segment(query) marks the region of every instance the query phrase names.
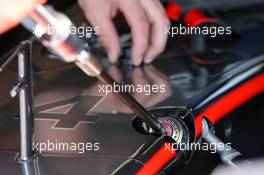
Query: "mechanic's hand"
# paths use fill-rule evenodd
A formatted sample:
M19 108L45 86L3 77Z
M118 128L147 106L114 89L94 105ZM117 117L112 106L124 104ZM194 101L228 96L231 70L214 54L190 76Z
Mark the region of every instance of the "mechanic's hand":
M121 48L120 43L117 32L111 19L116 16L119 10L124 15L127 21L131 28L132 34L133 45L132 50L132 61L134 65L140 65L142 62L149 63L164 50L167 39L167 37L164 31L165 26L169 26L170 23L161 4L158 0L78 0L81 7L84 11L86 17L93 26L100 28L100 32L99 36L102 43L106 50L107 50L108 56L111 62L116 62L118 58L121 53Z
M34 9L35 4L39 1L35 0L0 0L0 34L1 34L14 27L25 17L26 17L29 12ZM39 0L40 3L43 3L47 0Z

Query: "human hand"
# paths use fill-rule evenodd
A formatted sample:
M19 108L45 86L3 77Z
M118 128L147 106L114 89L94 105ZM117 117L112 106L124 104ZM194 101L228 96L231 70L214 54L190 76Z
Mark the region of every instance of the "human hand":
M145 63L149 63L164 50L167 39L167 36L164 31L164 28L170 25L170 23L162 6L159 0L90 0L78 0L81 7L84 11L86 17L91 24L95 27L100 27L100 32L99 37L103 45L107 51L108 56L111 62L116 62L121 53L121 49L120 42L117 32L111 19L116 16L119 11L124 15L127 21L131 28L133 45L132 48L132 63L137 66L143 62Z
M47 1L45 0L38 0L40 1L34 0L1 0L0 3L0 34L2 34L8 30L16 26L22 19L28 15L28 13L34 9L35 5L37 2L44 3Z

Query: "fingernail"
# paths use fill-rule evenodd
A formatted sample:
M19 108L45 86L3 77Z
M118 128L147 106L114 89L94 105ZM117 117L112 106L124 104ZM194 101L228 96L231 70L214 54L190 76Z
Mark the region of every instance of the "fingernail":
M116 63L118 59L119 55L119 54L114 52L110 50L108 53L109 61L112 63Z
M136 66L140 66L142 62L142 59L133 59L133 65Z
M147 58L149 59L144 59L144 63L148 64L152 62L154 59L155 58Z

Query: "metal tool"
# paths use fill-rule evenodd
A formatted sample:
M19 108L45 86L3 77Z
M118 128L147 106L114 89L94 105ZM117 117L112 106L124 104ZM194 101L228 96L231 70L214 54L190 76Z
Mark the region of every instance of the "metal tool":
M212 144L220 145L224 145L225 146L220 149L217 145L216 148L216 152L221 155L220 156L223 162L235 168L239 168L239 166L245 164L249 164L249 162L245 160L239 165L236 162L242 154L240 152L233 148L230 149L230 147L228 148L225 143L224 143L217 137L215 135L211 130L209 127L208 122L204 117L202 120L203 128L202 133L202 137L207 143Z
M73 62L89 76L97 77L102 83L109 85L113 85L114 81L103 69L101 65L95 57L90 53L88 45L77 36L77 34L72 34L70 31L70 27L73 27L71 21L63 14L59 13L55 11L49 11L39 4L37 4L34 11L30 13L29 18L26 20L31 22L23 22L27 29L31 28L34 35L38 37L42 44L50 49L60 56L64 61L69 62ZM161 124L152 117L145 108L140 105L134 98L127 93L122 92L118 92L117 95L120 99L146 122L150 125L150 126L157 134L161 134ZM30 26L30 25L34 24L34 27Z
M18 81L11 90L10 93L11 97L15 98L14 97L19 94L19 98L20 120L20 153L18 157L17 157L19 162L24 163L30 162L34 158L34 154L32 148L33 130L34 122L33 118L34 114L33 107L32 77L31 54L31 41L23 41L18 47L16 51L9 57L8 62L11 62L17 55L18 61Z

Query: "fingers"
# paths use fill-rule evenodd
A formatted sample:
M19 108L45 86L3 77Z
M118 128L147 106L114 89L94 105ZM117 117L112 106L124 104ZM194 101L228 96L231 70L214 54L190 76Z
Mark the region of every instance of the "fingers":
M100 31L100 32L98 35L101 42L103 46L106 50L109 60L113 63L117 62L121 52L121 45L119 39L119 37L112 22L112 19L104 14L101 14L96 12L93 17L90 18L90 21L93 26L99 27Z
M114 14L111 8L111 4L107 5L101 3L108 3L104 1L89 1L79 0L81 6L85 13L86 18L88 19L92 26L97 27L99 27L100 32L98 35L101 42L105 49L106 49L109 59L112 63L116 62L121 52L121 47L119 37L112 21L112 18Z
M78 0L81 6L85 12L85 15L92 25L100 28L100 32L99 37L103 45L106 49L111 62L116 62L121 52L121 47L119 38L111 18L117 13L117 9L122 12L131 28L132 36L132 63L136 66L140 65L142 62L149 63L155 59L164 50L168 36L165 33L165 27L169 26L169 21L163 8L159 0L130 0L126 1L122 0Z
M149 21L142 6L138 0L131 0L129 1L119 0L119 7L121 11L124 15L127 21L131 28L133 45L132 46L132 63L137 66L141 64L144 58L145 53L148 47L149 39L149 30L150 26Z
M0 12L0 34L1 34L14 27L25 17L26 17L31 10L33 10L34 7L37 1L35 0L3 0L1 1ZM38 2L42 3L45 3L46 0L41 0Z
M165 11L162 6L158 0L140 0L141 3L152 25L150 39L150 45L148 49L145 54L144 63L149 63L154 60L157 56L163 52L165 48L168 36L166 35L164 31L166 29L164 28L169 26L170 24L169 20L166 15Z

